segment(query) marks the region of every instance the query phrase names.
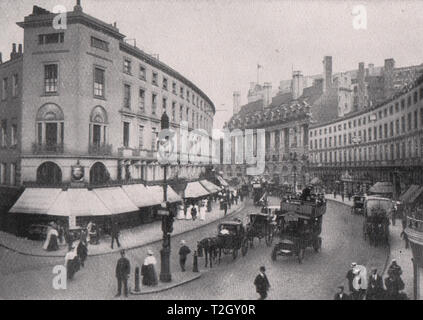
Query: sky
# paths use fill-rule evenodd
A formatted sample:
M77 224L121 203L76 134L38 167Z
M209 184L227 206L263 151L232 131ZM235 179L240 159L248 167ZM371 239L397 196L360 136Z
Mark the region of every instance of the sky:
M137 46L151 54L159 54L161 60L188 78L206 93L217 107L213 126L220 129L232 114L234 91L241 91L241 104L247 103L247 93L251 82L257 81L257 64L263 65L259 75L259 83L271 82L273 91L277 90L280 80L290 79L294 70L301 70L304 75L321 74L323 57L330 54L333 58L333 72L357 69L358 62L373 63L377 66L382 66L385 58L394 58L397 66L423 64L423 14L423 1L375 1L295 0L87 0L81 0L83 11L108 23L117 22L118 29L129 39L135 38ZM3 54L3 61L8 60L13 42L23 43L23 30L15 24L32 12L32 6L37 5L51 11L59 4L70 12L77 0L0 0L0 50ZM365 28L356 29L353 22L364 16L362 9L359 17L355 11L358 6L364 6L367 19Z

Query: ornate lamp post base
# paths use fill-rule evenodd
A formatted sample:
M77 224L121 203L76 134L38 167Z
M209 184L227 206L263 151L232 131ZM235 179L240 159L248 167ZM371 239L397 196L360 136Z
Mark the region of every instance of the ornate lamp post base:
M170 249L164 248L160 250L161 260L161 266L160 281L163 282L170 282L172 281L171 277L170 268Z

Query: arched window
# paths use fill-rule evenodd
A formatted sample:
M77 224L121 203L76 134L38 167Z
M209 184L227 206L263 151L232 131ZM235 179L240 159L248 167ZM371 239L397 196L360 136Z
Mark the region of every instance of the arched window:
M63 151L64 135L64 115L61 109L57 104L49 103L42 106L38 111L36 119L37 125L37 135L38 149L41 149L43 151L58 152Z
M53 162L45 162L39 166L37 170L37 183L45 185L60 184L62 181L62 174L61 170L59 166Z
M107 141L107 127L108 121L107 114L105 110L102 106L97 106L93 108L90 116L89 135L90 146L96 148L106 145Z
M91 167L90 172L90 184L101 184L106 183L110 180L110 176L108 171L104 164L100 162L97 162Z

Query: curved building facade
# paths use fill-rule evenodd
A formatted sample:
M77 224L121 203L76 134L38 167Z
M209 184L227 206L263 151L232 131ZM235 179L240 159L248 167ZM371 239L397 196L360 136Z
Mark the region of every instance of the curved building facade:
M310 126L309 138L310 168L313 175L318 176L330 186L334 187L336 181L344 181L346 186L352 191L363 185L369 185L379 181L388 181L407 185L414 184L423 184L422 158L423 154L423 77L420 77L392 98L372 108L351 114L333 121Z
M166 112L170 121L170 126L178 135L182 126L187 133L194 129L203 129L211 136L215 108L209 97L191 81L156 58L125 42L125 36L113 25L105 23L87 14L77 5L72 12L67 12L66 29L55 29L52 24L56 14L38 7L18 25L24 29L24 52L16 52L12 60L0 65L0 74L11 81L15 73L18 77L18 93L15 99L11 93L1 101L2 107L14 103L13 112L2 113L4 128L4 146L1 150L2 174L1 185L18 185L31 183L55 185L76 181L99 184L115 180L139 179L145 181L163 180L163 170L157 163L157 144L161 115ZM168 178L176 177L194 178L204 171L204 166L174 166L169 167ZM13 86L9 85L3 90L12 91ZM11 67L17 69L14 73L9 75ZM78 167L76 176L74 167Z

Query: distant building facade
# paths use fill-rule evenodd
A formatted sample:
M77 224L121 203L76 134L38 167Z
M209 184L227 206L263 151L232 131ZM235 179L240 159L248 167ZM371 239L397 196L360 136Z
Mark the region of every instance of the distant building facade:
M418 79L406 86L392 97L384 102L361 111L351 113L341 118L326 122L310 125L309 135L310 175L318 177L328 185L334 187L339 183L346 188L351 191L360 185L371 185L378 181L392 181L398 178L404 185L417 184L423 185L423 77L422 75Z

